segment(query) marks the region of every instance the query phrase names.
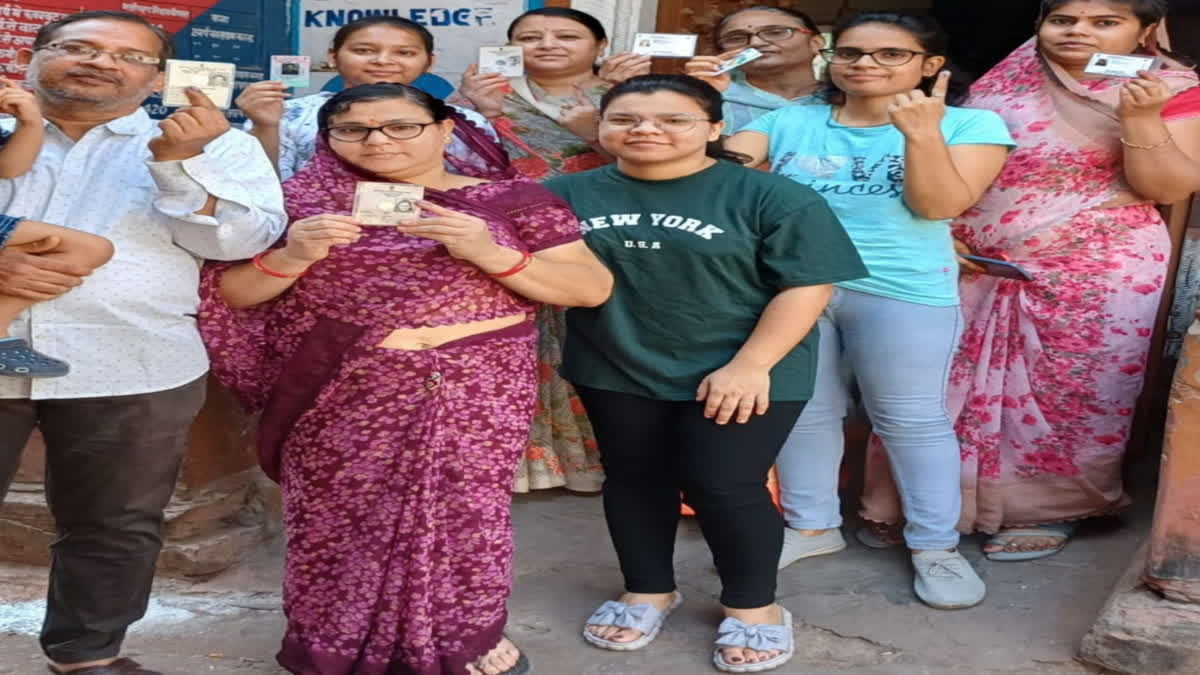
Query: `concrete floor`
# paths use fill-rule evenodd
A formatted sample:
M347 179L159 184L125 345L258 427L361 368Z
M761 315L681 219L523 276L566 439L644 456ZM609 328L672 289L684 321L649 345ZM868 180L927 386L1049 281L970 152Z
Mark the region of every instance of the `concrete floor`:
M1143 498L1125 517L1094 522L1059 555L1033 563L1003 564L981 560L977 536L964 540L963 549L990 586L985 604L966 611L946 612L924 608L913 595L907 557L901 549L874 552L853 541L844 553L795 564L780 574L779 598L796 615L797 656L781 673L889 675L1002 673L1006 674L1087 673L1092 671L1072 661L1078 644L1149 527L1149 501ZM680 530L677 558L680 587L687 600L655 643L644 651L624 654L588 648L577 635L583 618L619 588L619 577L602 519L600 498L556 491L517 497L514 507L518 551L509 635L528 652L538 675L688 675L713 672L709 658L716 623L718 586L709 555L694 522L686 520ZM259 558L203 583L161 579L148 616L133 628L126 652L150 667L177 675L209 673L281 673L272 660L284 623L279 607L281 541L265 544ZM41 615L46 571L38 568L0 565L0 675L30 675L46 673L35 640Z

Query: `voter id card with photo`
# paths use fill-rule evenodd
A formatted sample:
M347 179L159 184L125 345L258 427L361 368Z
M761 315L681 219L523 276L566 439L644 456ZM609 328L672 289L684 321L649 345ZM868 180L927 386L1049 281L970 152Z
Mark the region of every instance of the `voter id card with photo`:
M356 188L352 216L365 226L386 226L418 220L421 208L416 203L423 198L423 186L400 183L372 182L358 182Z
M508 77L520 77L524 75L523 47L517 46L490 46L492 47L479 47L478 74L498 74Z
M1083 72L1088 74L1127 78L1138 78L1138 71L1153 71L1159 63L1158 57L1141 55L1120 55L1097 52L1093 54Z
M745 64L763 56L762 52L752 47L748 47L733 57L724 61L722 61L716 73L721 74L737 68Z
M640 55L646 55L654 57L677 58L689 58L695 55L697 35L691 34L647 33L636 33L634 40L632 53Z
M273 55L270 59L270 80L282 82L287 87L306 88L310 86L311 58L307 56Z
M219 108L230 108L234 87L236 68L233 63L195 61L172 59L167 59L165 67L165 80L162 96L163 104L167 106L187 106L192 105L186 95L185 90L190 87L200 90Z

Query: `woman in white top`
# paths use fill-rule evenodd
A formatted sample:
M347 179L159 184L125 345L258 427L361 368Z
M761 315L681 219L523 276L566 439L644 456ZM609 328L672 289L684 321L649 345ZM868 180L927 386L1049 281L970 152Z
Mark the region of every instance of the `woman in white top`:
M410 85L434 66L435 61L433 36L426 28L407 19L391 16L372 16L347 23L336 32L328 53L328 62L340 75L346 89L358 85L386 82ZM248 86L237 99L236 104L248 118L244 128L258 139L278 169L281 179L287 180L314 155L317 141L317 111L336 92L321 92L291 100L283 84L277 81L263 81ZM450 106L451 118L457 121L452 139L446 150L447 167L458 173L489 177L498 163L508 167L502 150L495 142L495 132L485 118L472 110Z

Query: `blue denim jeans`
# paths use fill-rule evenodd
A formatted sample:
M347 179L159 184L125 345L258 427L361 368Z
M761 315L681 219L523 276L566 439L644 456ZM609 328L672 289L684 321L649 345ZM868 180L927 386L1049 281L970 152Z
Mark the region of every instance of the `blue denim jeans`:
M797 529L826 529L841 526L838 480L844 445L843 424L848 402L848 383L843 374L847 365L854 373L873 429L885 445L900 494L907 523L904 533L909 548L923 550L949 549L957 545L959 536L955 529L961 509L959 444L945 407L945 392L949 369L961 328L960 308L929 306L838 288L818 323L821 337L815 393L798 420L776 462L782 502L788 526Z

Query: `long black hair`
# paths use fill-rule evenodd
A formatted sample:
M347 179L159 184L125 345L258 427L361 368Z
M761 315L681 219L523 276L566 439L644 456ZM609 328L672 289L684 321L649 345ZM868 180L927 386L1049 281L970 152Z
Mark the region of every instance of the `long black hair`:
M1114 4L1128 6L1132 12L1138 19L1143 28L1160 21L1167 17L1169 6L1168 0L1105 0ZM1038 23L1039 27L1047 16L1052 12L1061 7L1077 0L1042 0Z
M417 35L425 46L426 52L431 56L434 52L434 38L430 31L423 26L406 18L388 15L376 15L355 20L347 23L337 30L333 38L330 50L336 53L355 32L372 26L381 25L408 31Z
M441 122L449 118L448 106L441 100L419 89L401 83L378 83L360 85L345 89L335 94L319 108L317 119L319 131L323 134L327 132L331 118L347 111L355 103L395 99L402 99L418 105L427 111L435 122Z
M721 93L704 81L689 76L677 74L648 74L630 78L614 86L604 94L600 101L599 114L603 114L615 99L628 94L650 94L662 91L674 92L692 99L705 111L709 122L723 122L722 106L723 102ZM706 151L707 156L717 159L723 159L744 165L753 159L746 155L728 150L724 146L723 137L717 140L709 142Z
M607 40L607 35L604 27L600 21L593 16L579 10L562 7L543 7L526 11L511 22L507 30L507 38L511 40L514 32L519 23L526 18L534 16L543 16L569 19L586 27L593 35L597 42Z
M948 105L957 105L968 97L970 82L965 73L958 71L949 61L949 37L937 20L930 16L893 12L864 12L841 19L832 30L833 46L837 45L839 39L849 29L868 24L881 24L895 27L911 34L927 55L947 57L947 61L942 70L950 70L951 76L945 100ZM827 70L819 95L830 103L839 104L844 102L844 93L834 85L831 75ZM936 75L922 79L917 87L929 95L936 80Z
M818 25L808 14L791 8L757 5L738 9L723 16L713 29L713 42L718 42L725 26L732 18L745 12L756 11L774 12L797 20L809 31L814 35L820 35L821 31Z

